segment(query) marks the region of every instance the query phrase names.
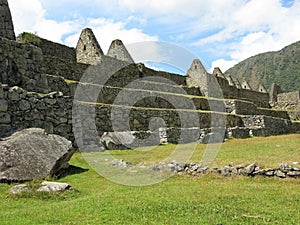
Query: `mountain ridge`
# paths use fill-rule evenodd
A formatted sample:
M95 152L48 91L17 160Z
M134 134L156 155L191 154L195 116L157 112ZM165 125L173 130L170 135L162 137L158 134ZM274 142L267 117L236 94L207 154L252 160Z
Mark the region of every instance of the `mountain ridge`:
M224 76L231 76L240 80L247 80L250 84L253 89L257 90L260 84L264 84L269 91L270 88L273 82L281 87L283 91L287 91L287 92L299 90L300 88L300 40L285 47L278 51L272 51L258 54L254 56L248 58L242 61L226 71Z

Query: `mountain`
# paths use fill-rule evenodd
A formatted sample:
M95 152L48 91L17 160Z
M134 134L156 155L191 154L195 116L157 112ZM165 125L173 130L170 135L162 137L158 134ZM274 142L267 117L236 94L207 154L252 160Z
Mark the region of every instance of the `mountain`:
M267 89L269 90L272 83L276 83L281 87L283 91L295 91L300 89L300 41L297 42L285 47L281 51L263 53L249 58L239 63L225 72L224 74L227 76L231 75L232 77L237 78L241 81L245 79L250 83L251 87L255 90L257 90L260 83L264 84Z

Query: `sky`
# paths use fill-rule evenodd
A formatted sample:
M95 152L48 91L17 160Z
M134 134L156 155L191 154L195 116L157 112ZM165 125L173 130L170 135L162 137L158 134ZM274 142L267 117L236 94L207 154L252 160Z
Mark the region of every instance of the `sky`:
M272 51L277 51L290 44L300 40L300 0L108 0L61 0L57 1L49 0L8 0L12 15L16 34L26 31L34 33L49 40L75 47L82 29L88 27L93 30L103 51L106 53L112 40L121 39L125 45L137 42L154 41L169 43L185 49L196 55L210 73L214 67L220 67L223 72L244 59L263 52Z

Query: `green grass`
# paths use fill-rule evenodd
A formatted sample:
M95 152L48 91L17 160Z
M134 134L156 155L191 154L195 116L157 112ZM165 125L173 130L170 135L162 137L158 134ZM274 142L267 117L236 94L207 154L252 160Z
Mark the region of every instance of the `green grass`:
M299 210L300 198L299 187L300 179L287 179L256 177L254 178L238 176L229 178L216 175L204 175L200 177L174 176L163 182L152 186L140 187L123 186L111 182L95 173L83 159L80 153L76 153L71 161L72 165L87 169L88 171L67 176L58 181L67 182L74 186L75 191L55 194L38 194L34 192L17 196L12 196L7 192L11 185L0 184L0 224L231 224L299 224L300 218ZM230 162L239 163L244 163L256 161L260 164L271 166L285 161L289 162L300 161L300 135L285 135L276 137L260 138L254 138L242 140L231 140L223 145L214 163L216 165L225 165ZM138 151L140 155L145 154L144 159L140 159L130 151L111 151L114 156L131 159L137 161L147 159L158 162L171 152L174 146L169 145L160 147L151 151ZM199 145L191 160L198 160L206 145ZM153 156L157 153L157 157Z
M279 163L286 162L293 162L297 161L300 162L300 134L294 134L292 135L285 135L269 137L256 137L245 139L234 139L222 144L218 154L212 165L213 166L224 166L230 164L244 164L256 162L261 166L270 167L277 167ZM193 155L189 161L196 163L200 162L207 145L201 144L195 146L194 144L187 144L178 146L169 144L171 145L159 146L153 149L149 147L142 148L137 151L127 150L118 150L101 153L101 155L112 155L117 158L136 164L143 162L158 162L162 161L172 153L176 149L184 154L185 150L196 147Z

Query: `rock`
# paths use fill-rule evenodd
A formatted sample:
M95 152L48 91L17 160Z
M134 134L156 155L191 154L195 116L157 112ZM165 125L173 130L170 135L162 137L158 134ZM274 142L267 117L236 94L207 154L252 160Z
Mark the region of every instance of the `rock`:
M229 166L225 166L222 170L222 175L227 176L231 176L232 172L232 168Z
M4 98L4 91L2 85L0 83L0 98Z
M36 190L39 192L60 192L64 191L73 190L73 188L67 183L53 182L45 181L43 182L42 182L40 187Z
M250 132L249 128L239 127L234 127L236 128L231 128L231 134L233 138L248 138L250 137L249 130Z
M245 168L245 173L248 175L250 175L254 172L256 167L256 163L253 163L249 165Z
M281 163L280 166L280 170L285 173L286 173L292 170L291 164L290 166L288 163Z
M267 176L274 176L275 172L275 169L266 169L264 174Z
M206 134L203 138L199 140L199 143L207 144L212 143L220 143L224 141L224 137L222 137L222 135L218 133L211 132L211 133Z
M15 133L9 137L5 138L0 141L0 181L10 182L11 181L24 181L36 179L43 179L49 176L54 176L62 169L68 167L68 163L74 152L71 142L64 138L57 135L47 134L43 129L37 128L30 128Z
M275 174L277 175L275 176L282 178L286 178L286 174L283 172L281 171L283 170L277 170Z
M6 100L2 99L0 99L0 112L7 112L8 106L8 102Z
M25 184L18 184L20 185L16 185L12 187L9 191L11 194L18 194L26 191L30 191L31 189L31 187Z
M10 114L6 113L0 113L0 124L10 124L11 122L11 118Z
M130 148L128 146L134 141L135 137L129 132L105 132L101 137L100 139L101 145L102 143L106 150L119 150L126 149Z
M286 174L291 177L295 177L300 176L300 171L290 171Z
M25 111L30 109L31 107L30 103L26 100L21 100L19 103L19 107L21 111Z

